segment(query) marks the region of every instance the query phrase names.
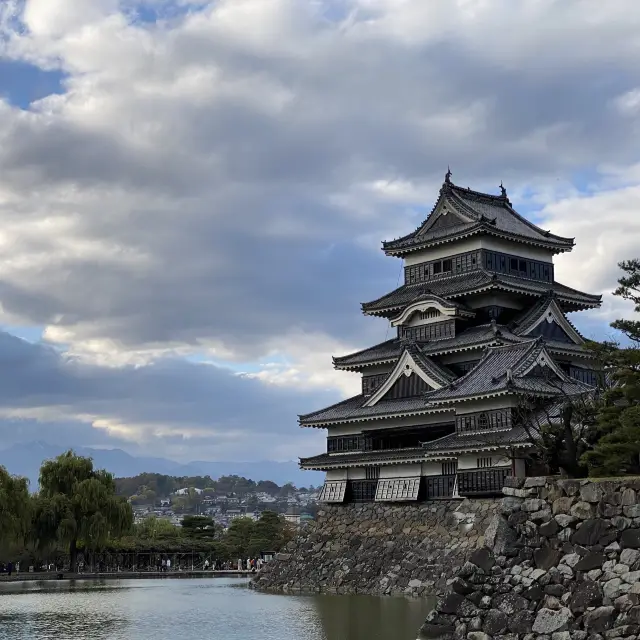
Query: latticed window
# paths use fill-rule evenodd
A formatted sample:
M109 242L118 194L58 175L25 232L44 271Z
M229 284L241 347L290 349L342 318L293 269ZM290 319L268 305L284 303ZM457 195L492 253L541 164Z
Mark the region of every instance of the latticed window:
M455 475L457 472L457 459L452 461L447 461L442 463L442 475Z
M363 435L353 435L351 436L340 436L327 438L327 453L335 453L353 451L359 451L363 449Z
M481 430L485 430L489 428L489 420L486 414L482 413L478 416L477 421L477 428Z
M375 500L377 485L377 480L352 480L350 483L349 497L352 502L370 502Z
M379 478L380 474L380 467L366 467L365 470L365 476L367 480L376 480Z
M493 466L493 461L492 457L482 457L477 459L477 467L480 468L488 468Z

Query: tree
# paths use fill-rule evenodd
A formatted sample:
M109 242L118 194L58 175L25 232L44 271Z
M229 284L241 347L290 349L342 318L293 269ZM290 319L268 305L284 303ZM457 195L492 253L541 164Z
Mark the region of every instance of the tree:
M613 343L605 343L603 348L607 358L607 367L613 384L602 397L594 438L593 449L584 455L584 462L588 465L591 475L618 475L622 473L640 473L640 320L632 319L619 319L612 323L612 327L624 335L629 346L622 348ZM640 258L619 263L624 273L618 281L619 285L613 294L634 303L634 313L640 313Z
M166 518L159 518L154 515L144 518L139 524L135 525L135 534L138 539L150 541L154 541L160 539L175 538L180 536L180 530Z
M562 386L558 383L558 396L552 400L540 398L536 396L521 396L514 413L514 422L523 428L537 460L542 463L548 473L562 473L570 477L585 477L587 470L586 466L582 461L582 457L590 447L590 434L596 421L597 411L597 393L569 395L563 391ZM553 380L547 380L547 384L554 385Z
M16 539L24 542L29 532L32 502L28 489L28 481L25 477L14 476L8 473L4 467L0 466L0 539L5 540Z
M190 515L184 517L181 522L183 533L188 537L200 539L213 539L216 533L215 524L213 518L206 516L198 516Z
M115 483L111 474L102 470L94 470L92 459L75 455L71 450L45 463L41 466L39 482L40 488L34 515L34 534L39 544L43 545L58 540L68 545L71 571L76 572L78 543L83 542L86 548L94 549L111 537L116 537L131 529L133 518L131 508L124 498L116 496Z

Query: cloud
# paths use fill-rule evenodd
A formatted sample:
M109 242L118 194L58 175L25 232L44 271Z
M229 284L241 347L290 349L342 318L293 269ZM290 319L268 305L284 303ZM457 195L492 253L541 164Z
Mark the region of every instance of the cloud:
M296 415L315 407L316 402L334 402L336 393L312 393L265 384L260 381L239 376L226 369L206 364L168 358L154 364L113 368L98 366L63 356L50 346L29 343L0 331L0 367L12 375L5 376L0 395L0 430L5 446L35 435L80 446L111 444L121 445L138 452L184 459L195 457L223 460L262 460L266 450L276 459L295 459L302 452L321 445L322 435L303 431L297 428Z
M385 323L361 317L358 305L397 286L400 263L382 256L379 242L411 231L430 210L448 163L461 183L493 191L503 179L515 203L561 235L577 236L577 251L558 260L558 273L569 283L591 292L613 288L618 259L632 257L638 185L638 60L640 12L634 0L607 5L597 2L477 0L442 1L404 0L227 0L192 2L29 0L0 9L0 54L7 64L31 64L61 75L63 91L34 100L0 100L0 320L15 325L42 327L44 338L74 362L114 382L185 366L193 380L209 379L216 367L194 364L194 358L231 367L242 375L229 378L251 392L315 394L320 407L329 388L346 395L357 386L357 377L331 371L329 356L384 340ZM157 415L149 409L153 389L121 385L130 393L131 414L119 402L105 400L101 411L74 406L70 415L84 415L113 438L139 439L153 422L159 442L187 430L181 402ZM213 388L202 396L213 418L228 426L232 405L206 403L221 392ZM597 321L602 327L622 309L608 300ZM258 434L264 422L251 419L244 424ZM293 401L291 416L306 409ZM37 394L29 407L40 410Z

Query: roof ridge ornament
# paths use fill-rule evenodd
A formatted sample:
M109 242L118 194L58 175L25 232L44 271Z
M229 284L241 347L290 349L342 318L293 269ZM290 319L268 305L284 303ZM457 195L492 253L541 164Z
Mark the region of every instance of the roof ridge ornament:
M445 175L445 184L451 184L451 180L450 179L452 175L452 173L450 169L450 166L448 165L446 174Z
M502 179L501 182L499 186L501 193L501 198L509 205L511 205L506 189L503 184L503 183Z

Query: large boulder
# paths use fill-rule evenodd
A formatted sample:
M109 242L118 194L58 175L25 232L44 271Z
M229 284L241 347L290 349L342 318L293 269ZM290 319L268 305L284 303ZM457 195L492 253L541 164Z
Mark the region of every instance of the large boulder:
M611 628L614 624L616 616L616 609L612 606L601 606L584 614L583 621L586 630L593 634L596 633L602 633Z
M490 522L485 531L484 537L485 545L488 548L496 555L504 555L513 545L517 538L517 534L508 524L504 517L499 515L495 515Z
M509 616L508 623L509 631L513 633L522 634L530 633L535 619L535 616L533 612L525 609L517 612L511 616Z
M486 548L481 548L473 551L469 557L469 563L482 569L488 575L495 564L495 556Z
M596 518L585 520L580 527L571 537L571 543L583 546L592 546L598 544L601 537L603 537L610 530L610 525L603 519Z
M547 570L557 565L561 555L560 551L553 549L550 547L542 547L534 551L534 560L537 568L540 569Z
M571 612L568 608L562 607L558 609L541 608L538 612L532 627L533 632L539 634L545 634L545 635L567 630L573 617Z
M528 608L528 602L524 597L512 592L505 593L494 596L494 606L504 613L510 616L521 610Z
M500 634L507 629L509 618L504 612L496 609L492 609L486 612L483 628L489 635L496 635Z
M579 562L575 564L574 569L577 571L589 571L595 569L600 569L606 560L604 554L597 552L590 552L581 558Z
M620 538L620 543L623 548L627 548L636 549L640 548L640 529L634 528L633 529L629 528L622 531Z
M601 605L603 600L603 595L601 586L598 582L592 581L585 581L580 583L572 594L569 603L569 607L574 614L584 613L591 607L597 607Z

